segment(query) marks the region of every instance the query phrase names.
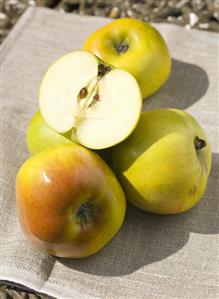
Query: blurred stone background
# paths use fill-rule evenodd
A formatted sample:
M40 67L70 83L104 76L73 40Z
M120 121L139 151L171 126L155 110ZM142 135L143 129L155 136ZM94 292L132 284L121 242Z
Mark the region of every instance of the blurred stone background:
M57 10L61 13L76 13L82 15L87 15L104 16L113 18L126 17L134 17L146 21L161 22L165 22L179 25L189 29L195 28L201 30L206 30L215 32L219 32L219 0L0 0L0 44L4 40L19 18L28 6L42 6ZM47 299L48 297L22 290L16 287L9 287L0 283L0 299L8 299L12 298L19 299L36 299L40 298Z
M215 32L219 32L219 0L0 0L0 43L3 41L20 16L28 6L42 6L57 10L61 12L100 16L104 16L113 18L126 17L133 17L148 21L173 23L184 27L188 29L194 28L202 30L207 30Z

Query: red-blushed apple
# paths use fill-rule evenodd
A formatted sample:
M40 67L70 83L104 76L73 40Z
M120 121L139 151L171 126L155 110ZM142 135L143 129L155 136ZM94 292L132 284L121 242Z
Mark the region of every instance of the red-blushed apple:
M52 147L33 156L24 162L17 175L16 182L16 192L17 206L20 222L24 232L29 239L37 246L52 255L61 257L76 258L85 257L93 254L99 251L118 231L123 221L125 215L126 203L123 191L115 176L111 170L99 156L84 147L73 144Z

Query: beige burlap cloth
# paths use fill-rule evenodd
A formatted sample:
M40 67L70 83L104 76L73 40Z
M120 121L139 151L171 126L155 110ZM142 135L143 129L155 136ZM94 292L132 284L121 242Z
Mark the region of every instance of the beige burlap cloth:
M15 204L15 179L18 168L28 156L25 141L25 133L28 121L38 106L38 87L43 74L51 62L66 52L81 48L84 39L94 30L110 20L99 18L64 14L40 8L27 10L4 43L2 49L1 65L2 69L1 104L1 162L2 197L1 202L1 230L0 235L1 247L1 257L0 279L19 283L40 292L64 299L75 298L144 298L148 299L163 298L219 298L218 289L218 259L219 203L218 199L219 189L218 137L219 81L219 35L200 31L191 31L168 24L157 24L156 26L163 35L169 46L173 60L172 74L164 87L144 104L145 110L160 107L176 107L185 109L190 112L200 121L210 140L213 153L213 166L207 190L201 202L189 212L176 216L156 216L145 213L129 205L125 222L117 236L99 253L87 259L75 260L56 259L45 254L32 247L22 234L18 222Z

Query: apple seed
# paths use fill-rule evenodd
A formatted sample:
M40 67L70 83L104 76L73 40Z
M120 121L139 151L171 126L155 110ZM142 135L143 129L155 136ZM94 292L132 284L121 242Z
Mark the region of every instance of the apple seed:
M99 101L99 95L97 94L92 98L96 101Z
M80 100L81 99L82 99L86 97L88 92L86 88L87 87L85 87L81 89L79 93Z

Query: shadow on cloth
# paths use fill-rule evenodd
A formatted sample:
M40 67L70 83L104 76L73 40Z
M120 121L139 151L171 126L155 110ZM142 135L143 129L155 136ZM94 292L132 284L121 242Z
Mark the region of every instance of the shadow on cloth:
M161 88L158 92L144 101L144 110L149 110L159 108L172 108L185 109L193 104L203 97L207 91L209 86L209 81L208 76L205 70L199 66L174 59L172 59L172 70L170 75L167 81Z

